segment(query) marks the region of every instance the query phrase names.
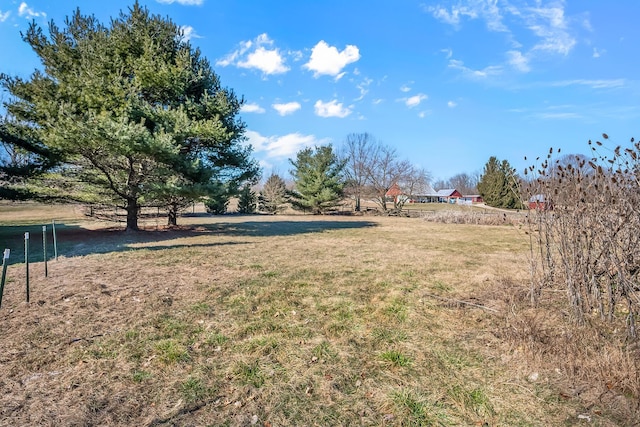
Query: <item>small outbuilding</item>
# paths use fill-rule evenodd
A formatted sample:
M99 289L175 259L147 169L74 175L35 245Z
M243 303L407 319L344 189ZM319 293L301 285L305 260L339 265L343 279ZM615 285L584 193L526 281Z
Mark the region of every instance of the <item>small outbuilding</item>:
M544 194L536 194L529 199L528 204L529 209L534 210L544 210L551 209L551 205L548 203L546 198Z
M437 191L439 202L450 203L456 203L458 200L463 198L463 196L458 190L454 189L442 189Z

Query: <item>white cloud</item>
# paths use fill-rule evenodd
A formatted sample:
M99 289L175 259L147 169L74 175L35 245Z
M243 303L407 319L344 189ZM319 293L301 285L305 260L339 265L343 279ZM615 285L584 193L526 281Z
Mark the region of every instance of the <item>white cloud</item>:
M261 70L265 75L276 74L280 74L288 71L290 68L285 65L283 56L277 48L273 49L268 49L264 46L272 47L274 43L265 32L252 41L242 41L237 49L216 62L216 65L224 66L234 65L241 68L251 68Z
M157 0L157 2L164 4L170 4L177 3L181 5L196 5L198 6L203 4L205 0Z
M539 113L534 115L537 117L543 119L555 119L553 120L562 119L564 120L569 119L579 119L584 118L579 114L571 112L560 112L558 113Z
M555 7L548 7L528 8L525 12L525 21L528 28L541 39L533 48L533 50L550 52L567 55L576 44L576 40L571 36L567 30L567 25L564 15L564 9L559 6Z
M11 12L9 11L4 12L4 14L0 9L0 23L6 21L10 15Z
M249 130L244 133L248 138L247 142L253 146L255 153L262 153L268 158L284 158L293 156L299 151L304 148L328 143L328 139L319 139L312 135L304 135L297 132L281 136L263 136L257 132Z
M419 105L422 101L428 99L427 95L423 94L419 94L412 96L405 99L404 100L406 106L410 108L413 108Z
M271 50L266 49L263 47L258 47L256 50L248 55L245 61L241 61L237 63L237 66L243 68L255 68L260 70L266 74L282 74L290 69L284 65L283 59L277 49Z
M301 108L301 104L297 102L291 102L287 103L281 103L273 104L272 107L277 111L279 115L284 116L288 115L293 113Z
M453 53L452 49L448 48L446 49L441 49L440 51L443 53L445 53L446 59L450 59L453 55Z
M458 105L457 104L455 101L448 101L447 104L448 107L450 108L454 108Z
M372 79L366 78L360 83L355 87L360 91L360 95L359 97L354 100L358 101L362 100L369 91L369 87L373 81Z
M593 31L587 13L567 18L565 14L566 0L530 0L516 1L486 0L441 0L441 4L434 6L424 6L424 10L440 21L460 29L465 21L478 19L484 21L489 31L507 33L507 39L513 48L507 54L507 64L522 72L530 72L531 62L537 57L549 55L568 55L578 42L573 33L581 26L588 31ZM522 29L534 36L526 36L527 44L516 40L516 34L522 34ZM449 59L451 59L450 49L442 49Z
M603 49L601 50L594 47L592 57L595 58L600 58L602 54L606 53L606 50Z
M258 104L254 103L248 103L250 104L245 104L241 107L240 112L247 113L256 113L260 114L265 113L265 109L259 106Z
M326 75L335 76L337 80L344 75L343 69L349 64L357 61L361 58L358 47L353 45L347 45L344 50L340 52L335 46L329 46L323 39L313 47L310 59L304 66L306 68L314 72L314 77L318 77L321 75Z
M488 29L492 31L501 31L508 32L507 28L503 23L503 14L495 0L469 0L452 6L448 9L440 5L424 7L424 10L432 14L437 19L445 23L458 28L463 18L467 18L471 20L482 17L485 21Z
M337 99L325 103L319 100L314 104L315 110L315 114L321 117L327 118L330 117L336 117L343 118L348 116L353 111L348 107L344 107L342 103L338 103Z
M183 39L185 42L190 40L194 38L202 38L202 36L198 35L195 30L192 26L185 25L180 27L183 33Z
M19 6L18 11L18 15L22 17L26 17L28 19L32 19L38 17L46 17L46 13L44 12L37 12L28 6L26 2L22 2Z
M405 92L405 93L410 91L412 89L407 85L403 85L400 87L400 91Z
M454 69L461 71L466 77L478 79L479 78L486 78L490 76L494 76L502 74L503 70L503 66L488 66L483 69L479 70L474 70L465 66L463 61L451 59L449 61L448 67Z
M529 72L531 69L529 65L529 61L527 57L526 57L519 51L508 51L507 53L508 59L508 63L515 69L524 73Z
M464 6L452 6L449 12L445 7L439 6L430 6L425 9L429 12L437 19L448 24L456 26L460 23L461 17L467 16L472 19L477 18L478 14L472 8Z
M619 88L625 86L626 82L625 79L594 80L584 79L577 79L573 80L569 80L554 82L549 85L556 87L563 87L576 85L581 86L588 86L594 89L606 89Z

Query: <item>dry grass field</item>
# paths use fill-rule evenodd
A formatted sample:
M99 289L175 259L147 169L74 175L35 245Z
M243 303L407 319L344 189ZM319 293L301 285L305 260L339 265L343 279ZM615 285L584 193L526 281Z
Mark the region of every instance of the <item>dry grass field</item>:
M122 233L116 224L88 220L75 208L2 206L0 210L0 242L13 249L0 315L0 425L75 426L507 426L598 426L637 425L634 413L617 400L592 397L602 386L577 382L568 364L553 364L532 340L536 337L557 337L565 333L551 324L559 314L527 310L529 238L519 227L433 223L417 218L362 216L193 216L179 219L179 229L165 229L150 219L144 233ZM56 218L59 258L48 262L49 277L45 278L38 229ZM25 267L22 261L22 232L32 230L31 303L25 303Z

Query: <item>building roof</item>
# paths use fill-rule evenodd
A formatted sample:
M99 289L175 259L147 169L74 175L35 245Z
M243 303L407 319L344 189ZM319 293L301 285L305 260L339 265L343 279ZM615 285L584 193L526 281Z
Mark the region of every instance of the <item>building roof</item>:
M442 189L437 191L437 195L441 197L448 197L454 194L457 190L455 189Z
M401 189L397 183L394 183L389 189L386 193L386 196L390 196L394 197L400 195L404 194L403 193Z
M438 193L434 190L430 184L423 184L425 185L418 186L414 191L414 195L420 197L437 197Z

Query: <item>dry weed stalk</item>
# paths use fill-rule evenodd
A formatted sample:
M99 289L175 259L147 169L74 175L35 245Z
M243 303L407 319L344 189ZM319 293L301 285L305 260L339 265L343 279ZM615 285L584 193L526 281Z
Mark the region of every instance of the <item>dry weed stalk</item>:
M495 212L467 211L447 211L429 212L423 213L423 218L427 221L439 223L452 224L492 225L521 225L523 222L523 215L516 213Z
M532 289L532 297L537 300L544 287L562 283L566 287L568 302L577 320L582 323L589 314L598 314L602 319L613 323L624 318L629 337L637 337L637 322L640 311L640 195L639 185L640 173L640 144L632 139L630 148L618 147L610 151L599 140L593 144L589 141L593 154L591 158L578 155L563 156L554 160L552 148L540 166L531 166L525 173L534 176L525 188L529 200L539 203L529 216L529 224L535 244L541 278Z

